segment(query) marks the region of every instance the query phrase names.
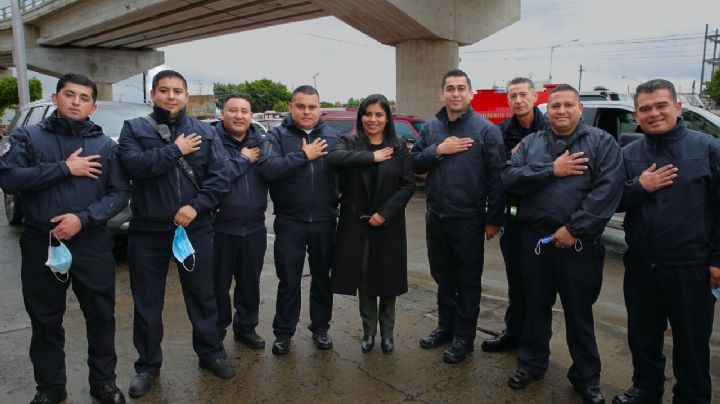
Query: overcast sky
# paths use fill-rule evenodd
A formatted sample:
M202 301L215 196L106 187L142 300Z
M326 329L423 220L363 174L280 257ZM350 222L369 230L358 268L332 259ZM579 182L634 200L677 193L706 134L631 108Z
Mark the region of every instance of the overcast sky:
M705 24L710 24L711 32L720 27L720 0L689 0L681 1L659 0L522 0L520 21L472 45L460 48L460 67L469 74L476 90L502 84L518 75L530 76L536 80L547 80L550 61L550 47L577 39L554 49L552 71L553 81L578 85L579 65L583 64L582 89L587 90L599 84L624 93L641 81L657 77L669 78L682 92L690 92L693 80L699 83ZM285 83L290 89L303 84L313 84L313 77L317 72L316 82L323 101L345 101L350 97L359 98L378 91L395 100L395 50L376 41L333 17L244 32L162 48L165 53L166 67L178 70L187 77L191 94L212 94L212 82L240 82L266 78ZM142 100L140 75L114 85L114 98L129 101ZM44 87L48 96L55 79L48 78ZM713 54L709 42L708 58Z

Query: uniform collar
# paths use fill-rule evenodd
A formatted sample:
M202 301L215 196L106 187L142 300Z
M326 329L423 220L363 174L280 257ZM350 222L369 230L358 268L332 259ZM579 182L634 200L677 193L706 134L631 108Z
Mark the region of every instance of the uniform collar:
M686 134L687 128L685 124L681 118L678 118L675 126L669 131L663 134L651 135L645 134L645 138L648 143L652 145L656 146L673 143L681 139ZM641 133L644 133L639 125L637 130Z
M256 144L258 141L259 134L254 126L251 124L246 133L245 136L241 142L238 141L225 129L222 121L218 121L216 125L216 131L220 136L223 144L241 148L248 144Z
M436 115L436 116L440 121L446 124L450 123L447 112L447 107L442 107ZM473 114L474 114L474 110L469 106L468 106L467 110L454 121L451 122L454 124L466 120Z
M170 116L170 112L164 109L157 106L153 106L153 111L152 115L158 124L174 125L175 126L181 125L185 123L187 117L185 108L181 109L178 114L175 120L171 120Z
M291 115L288 114L283 120L282 125L299 133L306 134L305 130L299 127L293 119ZM323 128L326 124L320 119L317 124L311 131L312 132Z
M92 137L104 134L102 128L89 119L81 120L74 120L58 116L57 111L53 111L41 124L44 129L51 130L57 133L67 135L75 136Z

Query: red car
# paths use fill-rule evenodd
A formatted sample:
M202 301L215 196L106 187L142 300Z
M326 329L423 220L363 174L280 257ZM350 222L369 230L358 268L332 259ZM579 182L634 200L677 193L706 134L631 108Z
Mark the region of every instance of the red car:
M420 131L425 124L425 120L411 115L393 115L396 134L401 137L407 142L408 148L411 148L417 139ZM321 118L326 124L337 130L342 134L355 132L355 124L357 116L355 112L349 111L342 111L336 112L323 112Z

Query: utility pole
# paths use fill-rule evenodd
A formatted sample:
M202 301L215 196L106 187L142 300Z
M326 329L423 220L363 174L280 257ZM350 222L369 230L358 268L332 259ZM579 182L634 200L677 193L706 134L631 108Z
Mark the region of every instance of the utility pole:
M584 70L582 66L583 65L580 65L579 72L579 78L577 91L581 91L582 74Z
M19 2L21 0L11 0L13 43L14 48L13 51L14 61L16 69L19 106L22 106L30 102L29 88L28 85L25 41L24 30Z
M715 66L720 65L720 59L717 55L717 45L720 40L719 30L717 28L714 35L709 35L708 30L708 24L706 24L704 40L703 53L703 58L701 68L701 74L698 94L701 95L703 94L703 86L705 83L704 77L705 71L705 64L709 64L711 67L711 78L715 71ZM707 52L707 42L709 41L713 42L713 55L711 59L706 58Z
M714 75L715 71L715 67L718 63L717 54L717 47L720 36L718 35L719 31L720 30L716 29L715 34L712 40L713 40L714 43L713 48L713 58L711 61L711 72L710 76L711 80Z

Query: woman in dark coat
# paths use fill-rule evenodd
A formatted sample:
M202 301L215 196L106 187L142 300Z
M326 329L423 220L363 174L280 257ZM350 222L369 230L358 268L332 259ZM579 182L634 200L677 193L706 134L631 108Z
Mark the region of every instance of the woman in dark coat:
M404 141L396 137L390 106L386 98L378 93L367 97L360 105L356 122L357 134L344 135L333 152L329 153L329 163L340 169L341 207L336 239L335 261L332 276L333 293L352 295L359 291L359 303L364 335L360 345L364 353L373 349L379 319L382 351L389 354L394 350L393 332L395 319L395 297L407 292L407 247L405 217L405 208L415 189L415 182L410 156Z

